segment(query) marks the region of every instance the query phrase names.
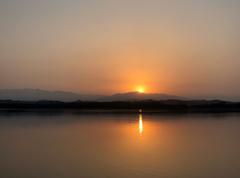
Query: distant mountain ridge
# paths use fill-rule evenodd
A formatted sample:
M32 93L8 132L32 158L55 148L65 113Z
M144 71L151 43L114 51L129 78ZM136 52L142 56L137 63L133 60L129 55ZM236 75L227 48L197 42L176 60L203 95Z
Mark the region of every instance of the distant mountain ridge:
M100 101L98 102L105 101L131 101L152 100L167 100L171 99L178 100L184 100L188 99L180 96L171 95L162 93L142 93L136 92L120 93L108 96L102 95L84 95L76 93L71 92L59 91L51 91L36 89L0 89L0 100L12 100L33 101L45 100L54 101L59 101L70 102L79 100L84 101Z
M99 97L103 97L102 96L96 95L83 95L71 92L59 91L51 91L36 89L0 89L0 99L3 100L17 100L32 101L47 100L60 101L69 102L79 100L87 100L92 101Z
M171 100L169 99L178 100L184 100L188 99L183 97L172 95L161 93L145 93L133 92L129 92L127 93L121 93L115 94L111 96L106 96L102 98L99 99L102 101L132 101L149 100Z

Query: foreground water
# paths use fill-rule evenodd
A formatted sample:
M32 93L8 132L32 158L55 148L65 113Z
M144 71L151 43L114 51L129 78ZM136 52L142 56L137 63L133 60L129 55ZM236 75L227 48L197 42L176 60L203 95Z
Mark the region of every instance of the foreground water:
M51 113L47 114L20 114L0 114L0 177L3 178L156 178L240 178L240 114L221 114L209 115L205 114L183 115L156 115L122 114L57 114Z

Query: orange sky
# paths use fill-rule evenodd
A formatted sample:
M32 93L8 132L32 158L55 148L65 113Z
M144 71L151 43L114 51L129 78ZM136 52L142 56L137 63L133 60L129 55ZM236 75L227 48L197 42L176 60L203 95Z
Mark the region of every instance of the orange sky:
M137 86L143 86L147 92L163 92L187 96L222 96L231 97L240 96L240 74L239 69L240 63L238 46L240 45L238 40L240 27L239 15L240 3L236 0L206 0L200 1L196 0L180 2L176 0L168 1L143 0L115 1L105 0L101 1L93 0L66 1L58 0L46 1L12 0L0 2L0 20L1 24L0 37L0 88L36 88L52 90L63 90L84 93L92 93L101 94L121 92L136 90Z

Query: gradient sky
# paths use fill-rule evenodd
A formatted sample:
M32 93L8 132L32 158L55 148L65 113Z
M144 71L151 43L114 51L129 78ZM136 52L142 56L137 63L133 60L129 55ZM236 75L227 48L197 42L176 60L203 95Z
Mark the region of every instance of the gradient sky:
M135 90L137 86L145 86L147 92L163 92L187 96L218 96L230 98L240 98L240 14L240 0L127 0L0 0L0 88L36 88L52 90L63 90L84 93L92 93L101 94L130 91Z

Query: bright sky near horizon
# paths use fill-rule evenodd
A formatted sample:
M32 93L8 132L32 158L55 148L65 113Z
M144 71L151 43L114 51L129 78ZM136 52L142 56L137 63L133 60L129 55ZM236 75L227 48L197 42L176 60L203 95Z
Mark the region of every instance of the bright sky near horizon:
M142 86L146 92L162 92L188 96L219 96L231 98L240 97L240 34L240 0L235 0L116 0L0 0L0 88L38 88L52 90L63 90L84 93L93 93L102 94L136 90L138 86Z

